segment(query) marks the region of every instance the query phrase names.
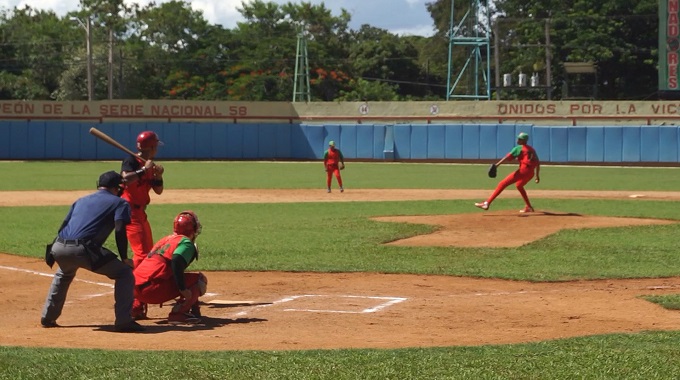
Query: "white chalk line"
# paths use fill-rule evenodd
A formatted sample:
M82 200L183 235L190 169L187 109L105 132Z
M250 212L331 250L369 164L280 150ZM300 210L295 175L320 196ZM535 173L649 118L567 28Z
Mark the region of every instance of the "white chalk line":
M409 298L397 297L365 296L346 295L299 295L284 298L273 302L269 304L252 306L249 310L277 305L281 303L289 302L302 297L330 297L361 298L391 300L374 307L358 311L335 310L315 309L284 309L284 311L297 311L327 313L345 313L350 314L371 313L376 312L393 305L407 300ZM542 293L547 293L543 290L541 291L494 292L469 293L465 294L452 294L448 297L468 297L516 295ZM21 268L5 266L0 265L0 269L27 273L45 277L53 277L54 273L48 273ZM679 288L679 285L651 285L639 288L639 290L658 290ZM105 283L75 278L76 281L94 285L107 287L113 289L114 285L109 283ZM84 300L91 299L112 294L113 290L108 292L91 294L79 297L79 299ZM234 314L233 316L242 316L248 314L248 310ZM216 296L221 295L218 293L206 293L205 296ZM552 293L565 291L556 289L548 292Z
M407 300L409 298L399 297L375 296L343 295L321 295L308 294L304 295L298 295L286 297L266 305L259 305L254 307L249 310L233 314L234 317L241 317L246 315L255 308L269 307L280 304L293 301L300 298L311 297L324 297L328 298L332 297L347 298L357 298L379 300L384 300L388 302L383 302L373 307L355 311L347 310L321 309L309 309L287 308L282 310L286 312L304 312L327 313L352 314L361 314L378 312L388 307Z

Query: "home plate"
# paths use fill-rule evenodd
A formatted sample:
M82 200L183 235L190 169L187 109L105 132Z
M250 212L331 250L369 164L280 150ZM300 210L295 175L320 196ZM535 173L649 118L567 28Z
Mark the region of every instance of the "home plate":
M229 300L213 299L215 300L205 301L206 304L219 305L251 305L256 303L254 301L240 300Z
M205 301L202 303L216 307L229 307L246 306L250 306L267 305L272 303L270 302L259 302L247 300L229 300L213 299L215 300Z

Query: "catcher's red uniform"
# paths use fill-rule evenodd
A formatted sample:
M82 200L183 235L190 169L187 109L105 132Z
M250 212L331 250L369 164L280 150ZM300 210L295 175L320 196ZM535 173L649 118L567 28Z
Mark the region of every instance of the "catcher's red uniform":
M148 304L161 304L177 298L181 296L172 266L172 260L176 255L180 255L188 266L197 256L197 251L193 242L186 236L179 234L173 234L160 239L153 247L145 260L140 263L134 270L135 280L134 294L136 299ZM200 273L183 273L184 286L192 292L192 299L186 300L179 309L172 312L176 313L184 313L189 311L197 302L201 292L198 282L205 277Z

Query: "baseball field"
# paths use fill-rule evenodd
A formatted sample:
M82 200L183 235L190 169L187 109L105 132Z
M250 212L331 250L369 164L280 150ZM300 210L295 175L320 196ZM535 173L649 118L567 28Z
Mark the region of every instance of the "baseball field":
M81 270L71 287L59 328L43 329L39 325L40 312L54 271L43 263L44 245L52 240L72 201L93 191L99 173L119 169L120 162L0 162L5 181L0 182L0 212L4 220L0 249L0 379L606 379L671 379L680 377L680 270L677 237L680 232L680 168L543 166L540 184L530 183L526 188L537 212L520 215L523 203L514 187L507 188L486 212L472 206L487 197L498 181L486 177L486 165L390 163L349 163L342 173L346 192L326 193L323 168L320 162L164 162L166 193L153 197L148 212L155 239L170 233L174 215L187 208L196 211L204 227L198 242L200 257L189 269L203 271L208 278L208 293L203 298L204 323L177 327L163 322L169 306L151 306L144 334L113 333L113 281ZM512 164L499 168L499 179L515 168Z

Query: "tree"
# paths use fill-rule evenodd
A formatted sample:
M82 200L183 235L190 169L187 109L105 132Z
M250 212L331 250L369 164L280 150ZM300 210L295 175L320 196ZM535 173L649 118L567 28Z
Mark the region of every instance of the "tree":
M226 54L223 37L228 36L220 26L211 26L204 18L202 12L193 10L188 2L181 1L171 1L157 6L153 3L134 10L135 15L130 30L130 35L127 40L127 59L135 63L134 70L135 85L144 92L137 97L150 98L176 98L178 93L182 93L182 99L186 96L205 96L200 90L214 87L211 82L221 69ZM187 92L179 91L178 85L195 87L198 92ZM178 80L187 76L192 79L188 82ZM128 90L128 95L132 94L132 90Z
M633 5L625 0L605 0L598 2L583 0L537 0L530 2L519 0L501 0L496 2L499 13L504 18L497 18L498 23L508 21L508 27L502 30L500 37L508 52L502 59L503 70L512 70L518 67L530 68L544 57L544 48L534 47L545 41L544 33L545 21L549 22L552 60L554 76L553 81L558 88L566 78L561 65L565 62L593 61L597 66L599 71L597 87L600 96L609 99L642 99L648 97L656 91L656 50L658 27L655 0L642 0Z
M351 76L370 81L381 81L393 84L392 88L400 95L405 96L411 94L427 94L427 88L423 83L425 79L422 70L417 64L419 53L409 39L399 37L383 29L372 27L364 24L358 31L352 33L353 42L350 46L349 56L351 64Z
M49 100L52 93L59 88L59 76L66 67L63 58L72 47L72 39L68 38L73 35L68 26L59 19L53 11L37 11L28 6L21 8L14 8L11 12L3 11L0 15L0 37L1 45L0 54L2 58L0 62L0 97L4 99L43 100Z

